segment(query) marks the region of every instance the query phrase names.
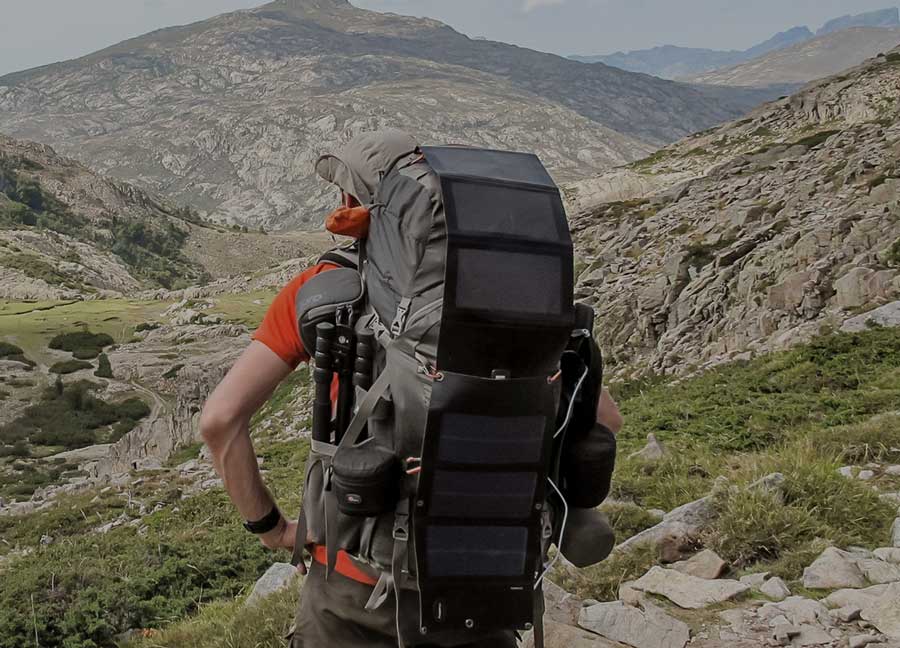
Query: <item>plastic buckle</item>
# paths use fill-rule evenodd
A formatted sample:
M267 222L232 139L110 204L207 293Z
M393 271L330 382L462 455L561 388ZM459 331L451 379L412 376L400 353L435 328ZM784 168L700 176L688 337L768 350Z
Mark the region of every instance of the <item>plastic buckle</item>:
M403 298L398 305L395 317L391 325L390 331L392 336L395 337L399 336L403 331L405 327L407 318L411 304L411 300L407 298Z

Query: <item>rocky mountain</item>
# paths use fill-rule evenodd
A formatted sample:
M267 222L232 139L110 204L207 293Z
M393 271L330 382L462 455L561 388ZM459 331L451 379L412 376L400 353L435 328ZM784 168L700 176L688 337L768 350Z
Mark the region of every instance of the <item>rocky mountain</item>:
M743 64L692 77L693 81L703 84L762 87L777 84L799 84L834 74L874 56L892 49L900 43L900 27L854 27L828 32L802 43L761 56Z
M740 64L762 55L811 39L814 35L807 26L792 28L776 35L764 42L745 50L731 50L727 51L666 45L649 49L624 52L598 56L570 56L574 60L587 63L600 63L630 71L648 74L667 79L675 79L691 77L701 73Z
M79 163L63 157L46 145L20 141L0 135L0 299L71 299L112 297L132 294L145 288L170 288L191 285L207 279L255 271L301 255L318 246L318 234L302 238L239 232L203 223L193 210L171 207L128 184L100 176Z
M624 371L686 372L706 364L747 357L788 346L900 296L900 127L897 120L900 91L900 50L894 50L839 75L810 85L801 92L757 110L746 119L694 135L639 162L567 188L581 254L579 295L597 307L610 360Z
M764 42L744 50L714 50L667 45L648 49L597 56L571 56L573 60L589 63L599 63L663 78L687 80L698 83L756 86L802 83L835 73L897 45L899 41L885 45L891 36L874 32L859 32L846 39L815 40L808 48L802 46L816 36L824 36L855 28L900 28L900 9L894 8L841 17L829 21L814 34L808 26L797 26L776 35ZM802 57L816 57L816 61L807 61ZM783 50L790 50L783 56L776 55Z
M847 15L832 20L826 23L816 34L820 36L853 27L884 27L889 28L900 27L900 9L894 7L881 10L864 13L856 15Z
M79 59L0 77L0 127L11 135L46 142L104 172L231 222L272 229L317 223L323 211L334 204L334 191L313 177L312 164L316 157L360 131L388 125L404 127L426 142L454 142L537 151L560 179L570 179L639 157L660 145L746 112L770 93L697 88L600 66L587 66L562 58L491 41L473 40L436 21L360 10L345 0L279 0L253 10L228 14L192 25L157 31Z

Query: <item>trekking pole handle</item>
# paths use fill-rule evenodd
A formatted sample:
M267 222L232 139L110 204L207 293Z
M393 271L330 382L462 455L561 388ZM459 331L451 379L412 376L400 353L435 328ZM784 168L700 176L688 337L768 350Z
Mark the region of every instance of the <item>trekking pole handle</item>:
M315 393L313 411L313 428L312 435L315 440L327 443L331 442L331 429L332 407L330 392L333 373L332 347L335 337L336 330L333 324L327 323L320 323L316 328L316 346L314 358L314 365L313 378L315 385Z
M367 390L371 387L373 379L374 346L375 336L371 331L364 331L357 334L357 339L355 369L353 380L354 385L363 389Z

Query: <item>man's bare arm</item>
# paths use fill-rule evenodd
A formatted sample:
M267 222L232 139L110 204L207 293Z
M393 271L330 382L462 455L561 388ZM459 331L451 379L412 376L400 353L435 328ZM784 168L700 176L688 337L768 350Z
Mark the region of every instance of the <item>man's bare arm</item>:
M254 341L241 356L207 401L200 419L200 429L203 439L211 451L215 468L223 481L225 488L244 520L253 521L259 520L269 514L274 504L273 498L264 485L258 466L249 431L249 424L253 415L270 397L278 384L293 371L282 359L262 343ZM261 537L262 543L271 548L293 548L295 525L283 519L275 530Z

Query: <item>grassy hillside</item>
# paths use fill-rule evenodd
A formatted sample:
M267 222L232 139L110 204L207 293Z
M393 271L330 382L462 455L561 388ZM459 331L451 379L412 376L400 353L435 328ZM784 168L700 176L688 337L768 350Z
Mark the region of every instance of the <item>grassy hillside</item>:
M873 460L900 463L900 330L876 329L861 334L828 336L789 352L722 368L676 384L658 381L617 387L627 422L615 482L615 497L633 502L608 507L621 539L652 524L647 508L669 509L711 492L716 477L725 476L730 484L715 491L721 518L703 540L742 570L770 570L792 580L827 542L883 547L896 509L880 500L870 486L838 476L837 467ZM0 645L31 645L36 624L41 646L111 646L116 634L129 629L149 629L141 647L277 647L290 620L296 594L288 591L254 612L241 608L241 601L256 577L275 559L245 533L221 489L181 499L182 482L165 472L143 473L125 490L62 500L56 508L16 520L0 518L0 555L16 548L35 551L7 562L0 597ZM306 415L303 404L309 396L308 373L302 369L281 389L254 422L254 436L270 483L288 512L297 512L302 469L308 448L306 440L278 440L284 425ZM577 574L557 573L562 584L584 596L612 599L620 582L641 573L656 560L652 552L639 549ZM669 447L669 457L653 466L625 457L642 445L646 433L653 432ZM784 500L739 488L775 470L786 476ZM152 503L158 512L100 535L87 532L123 515L136 520L135 502ZM51 545L39 545L43 535L55 536ZM878 485L896 491L900 483Z

